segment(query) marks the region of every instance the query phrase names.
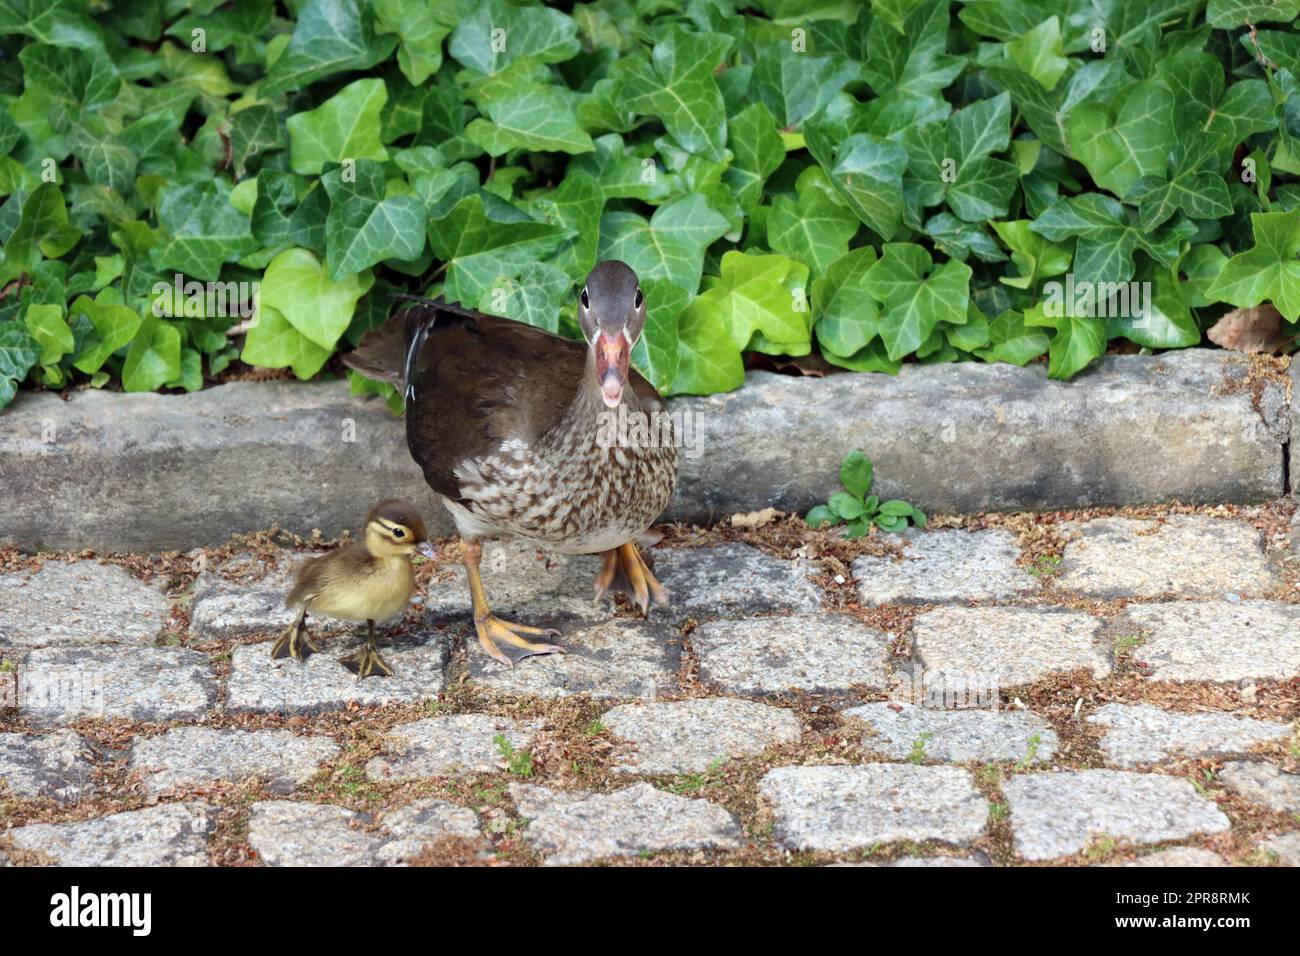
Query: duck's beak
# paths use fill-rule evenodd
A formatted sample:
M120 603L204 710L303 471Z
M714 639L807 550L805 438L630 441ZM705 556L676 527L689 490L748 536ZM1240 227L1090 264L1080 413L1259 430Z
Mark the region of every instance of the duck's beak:
M436 554L435 550L432 544L428 540L419 542L417 548L417 552L423 556L430 559L435 558Z
M607 407L614 408L618 406L625 386L627 382L630 347L625 335L620 332L610 333L602 331L596 335L593 345L595 352L596 375L602 398Z

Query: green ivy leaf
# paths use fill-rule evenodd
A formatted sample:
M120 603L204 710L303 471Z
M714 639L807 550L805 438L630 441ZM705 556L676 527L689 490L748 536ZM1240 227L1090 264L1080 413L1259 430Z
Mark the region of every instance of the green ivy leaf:
M65 132L72 126L80 111L92 111L102 108L114 99L120 86L121 79L112 61L102 49L77 49L36 43L24 47L18 55L24 78L24 93L16 107L15 116L35 113L56 132Z
M274 308L300 333L321 348L332 351L350 323L358 301L374 282L369 272L351 275L340 281L333 280L322 263L309 251L293 247L277 255L266 268L260 287L260 308Z
M239 212L231 203L231 187L225 179L219 177L202 184L197 183L172 187L163 193L157 216L163 228L164 240L150 250L150 259L157 268L173 270L205 280L219 279L222 264L236 260L257 245L250 228L250 217Z
M908 162L907 152L902 146L868 133L856 133L835 146L826 132L811 124L804 130L808 147L837 190L842 194L858 217L885 240L891 239L901 226L903 207L902 170Z
M754 102L729 120L727 144L733 155L733 161L723 174L723 179L733 191L742 209L748 212L759 203L766 180L780 166L786 155L785 147L777 131L776 122L771 113L762 102Z
M74 349L75 343L72 331L63 318L63 306L56 304L32 304L28 309L25 318L26 327L41 348L39 362L43 365L54 365L65 355Z
M84 49L100 46L103 42L100 28L87 14L83 5L74 0L5 0L0 5L0 35L21 34L40 42L57 46Z
M772 42L760 44L755 53L751 90L785 129L798 129L807 118L819 113L856 73L855 67L838 57L820 56L794 50L788 32L779 31Z
M853 213L828 199L823 192L808 189L796 199L787 195L775 196L767 223L767 242L773 250L798 259L809 266L814 276L823 276L832 263L848 253L849 242L859 228L859 221Z
M73 302L70 312L70 320L75 320L77 316L82 316L90 322L91 331L73 359L74 367L87 374L97 373L109 357L132 341L141 326L141 318L132 310L122 305L120 296L114 288L105 290L93 299L83 295Z
M332 353L331 349L321 347L290 324L283 314L263 301L260 306L258 315L246 334L241 359L248 364L270 368L290 367L299 379L309 379L322 368Z
M1153 231L1180 210L1192 219L1219 219L1232 215L1231 199L1222 175L1213 168L1214 158L1212 152L1198 150L1181 142L1171 157L1171 172L1168 179L1161 177L1144 177L1133 184L1125 198L1127 202L1139 204L1139 224L1144 230Z
M80 230L70 224L61 190L54 183L43 183L31 191L18 208L12 199L7 205L21 210L18 221L4 245L4 273L16 278L18 274L34 269L42 254L52 259L59 258L68 252L82 236Z
M1273 129L1278 123L1266 82L1256 79L1242 80L1226 87L1223 66L1210 55L1190 49L1160 61L1157 68L1160 79L1173 93L1172 117L1175 129L1185 133L1196 133L1214 138L1225 162L1231 150L1253 133Z
M1293 22L1300 14L1300 0L1209 0L1206 15L1211 26L1224 29L1267 22Z
M1067 314L1049 315L1046 304L1040 303L1025 312L1023 320L1026 326L1047 327L1057 330L1051 340L1049 354L1049 377L1068 380L1105 352L1107 340L1105 319Z
M1220 300L1211 294L1210 290L1229 259L1216 245L1203 244L1191 247L1179 263L1179 268L1185 277L1182 290L1189 305L1196 308L1200 308L1214 304Z
M731 343L728 316L722 304L715 299L696 296L679 315L679 367L671 387L673 394L708 394L739 388L744 382L744 366L739 350Z
M12 320L0 321L0 385L6 382L20 382L25 379L28 373L39 361L42 351L41 345L21 323ZM4 393L0 393L0 404L7 404L13 397L12 388L4 387Z
M1035 287L1041 279L1063 274L1069 269L1073 256L1073 247L1055 243L1031 231L1032 222L1028 219L1006 222L992 222L992 227L1011 252L1012 263L1018 272L1015 276L1005 275L999 279L1003 284L1026 290Z
M944 128L938 123L909 128L902 138L909 154L907 189L923 207L933 205L945 200L958 217L969 222L978 222L1006 214L1010 198L1019 180L1019 170L1014 164L990 157L993 152L1007 150L1010 139L1010 98L1006 93L979 101L953 114Z
M633 349L631 358L636 367L660 390L665 390L675 382L678 374L681 352L679 333L679 319L690 298L689 294L680 286L665 279L643 279L641 284L646 304L646 320L642 335Z
M527 59L542 63L556 63L565 61L577 55L581 48L576 38L576 27L572 20L561 11L539 7L518 7L502 0L489 0L474 5L473 13L460 19L452 34L448 49L450 56L466 67L484 74L496 73L517 60Z
M1020 0L969 0L959 12L957 17L978 35L1005 41L1012 40L1032 30L1039 22L1037 12L1031 4Z
M152 391L181 376L181 353L180 334L176 327L152 315L146 315L128 350L122 372L123 387L128 391Z
M1134 271L1133 252L1142 249L1163 265L1171 266L1177 258L1179 243L1193 234L1196 229L1184 219L1149 236L1133 222L1119 202L1101 194L1088 193L1081 196L1060 200L1042 214L1030 227L1032 231L1054 242L1061 242L1071 237L1077 237L1073 270L1076 280L1093 283L1108 282L1125 282L1132 278Z
M442 63L442 44L455 24L455 17L449 17L450 23L439 19L445 5L433 3L412 3L407 0L375 0L376 25L380 32L397 34L401 43L397 55L399 67L409 83L417 88L438 71ZM448 3L447 12L452 12Z
M93 183L108 188L121 195L130 196L135 181L137 166L137 156L121 138L113 132L103 120L92 114L87 114L74 126L68 141L71 148L84 165L87 176Z
M480 297L476 307L487 313L505 316L554 333L559 332L559 316L561 305L572 285L568 276L558 268L544 263L531 263L524 267L519 277L500 276Z
M380 139L380 114L387 100L387 92L382 79L362 79L351 83L315 109L288 117L287 126L290 142L291 169L300 174L320 174L325 163L342 163L347 160L372 159L383 163L389 156Z
M1208 290L1208 294L1239 307L1247 307L1270 301L1288 322L1300 320L1300 262L1296 259L1300 251L1300 220L1294 212L1271 213L1252 213L1251 218L1254 240L1254 247L1230 258Z
M884 17L873 20L868 31L866 55L861 65L861 75L883 101L883 110L910 101L921 104L940 99L937 94L959 75L966 63L964 57L946 54L949 19L948 0L929 0L918 5L904 18L902 31L898 30Z
M598 245L600 218L605 202L604 192L592 176L581 170L571 170L555 191L535 198L532 207L540 219L559 226L570 234L554 255L553 261L575 281L582 280L595 265Z
M343 280L350 274L360 272L387 259L415 260L422 253L425 243L426 212L418 199L411 195L397 195L385 198L386 183L382 167L371 160L357 160L353 175L344 178L345 168L332 169L320 180L331 200L325 226L327 257L333 280Z
M281 149L286 145L286 138L275 110L270 105L260 104L236 112L231 116L229 133L232 157L236 170L242 172L247 166L249 159L256 155Z
M729 36L712 33L690 33L680 28L672 28L656 43L649 61L637 60L622 61L623 105L638 114L658 117L676 141L685 149L716 161L721 160L726 139L726 112L714 76L715 68L722 63L733 42Z
M467 126L465 135L493 156L500 156L513 149L575 153L593 152L595 148L591 138L578 126L574 101L557 88L539 84L526 84L490 97L480 98L479 105L489 119L475 119Z
M1051 340L1047 333L1027 326L1019 313L1007 310L988 323L989 345L974 352L981 359L988 362L1006 362L1019 366L1024 366L1048 351Z
M1007 52L1013 62L1048 91L1053 90L1070 63L1063 55L1059 17L1052 16L1021 36L1007 43Z
M258 89L262 96L269 97L293 88L303 88L321 79L340 73L366 70L388 57L396 43L395 38L375 35L372 5L355 0L308 0L301 8L292 36L282 54L276 59Z
M705 290L696 298L717 304L736 354L748 348L775 354L802 355L810 352L810 326L807 302L808 267L781 255L751 255L731 250L721 259L720 278L705 280Z
M477 302L494 281L502 276L515 277L530 263L555 251L567 234L562 226L536 221L516 210L488 210L481 195L463 197L442 219L431 219L428 226L428 236L434 255L447 264L445 288L450 300L468 303Z
M929 336L939 320L961 325L966 319L971 269L963 263L950 261L932 269L933 259L923 247L907 243L888 243L880 260L872 266L866 278L866 288L870 295L882 305L881 336L890 358L896 360L916 350Z
M1062 107L1065 93L1059 88L1049 93L1034 78L1012 66L992 64L985 69L988 76L1000 87L1008 92L1015 107L1021 112L1028 127L1046 146L1060 154L1068 156L1071 152L1066 143L1065 117Z
M871 268L878 260L872 246L863 246L852 250L832 264L824 277L814 280L811 289L811 299L816 318L814 328L823 352L846 358L859 353L879 332L879 307L867 292L866 280Z
M1098 185L1121 197L1125 195L1133 184L1144 177L1163 174L1166 164L1166 155L1174 143L1173 109L1174 94L1154 80L1133 83L1107 104L1085 103L1072 110L1066 125L1071 153L1082 162Z
M704 197L698 194L690 194L661 205L648 220L633 212L606 212L601 216L599 254L602 259L620 259L636 271L640 278L665 278L692 293L698 288L703 267L704 252L709 243L722 236L728 228L726 220L708 205Z
M989 235L982 224L964 223L951 213L941 212L929 218L924 224L923 230L941 252L958 261L965 261L972 255L983 262L1004 262L1008 258Z
M1141 309L1120 310L1120 314L1106 317L1107 338L1124 338L1143 346L1153 348L1184 348L1198 344L1203 334L1195 317L1181 295L1177 286L1163 269L1148 268L1141 276L1145 283L1138 287L1145 297Z

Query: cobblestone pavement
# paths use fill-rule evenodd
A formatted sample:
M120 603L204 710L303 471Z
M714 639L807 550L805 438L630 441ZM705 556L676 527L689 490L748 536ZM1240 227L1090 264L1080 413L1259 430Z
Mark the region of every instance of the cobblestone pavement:
M939 529L849 542L784 519L758 530L669 528L649 557L676 599L671 611L642 622L625 603L610 610L590 600L595 559L558 557L511 544L488 547L484 579L503 616L561 628L568 654L530 659L510 671L489 660L475 641L454 541L418 569L423 594L381 638L395 677L358 681L335 661L361 639L351 628L316 621L320 652L305 663L269 659L293 552L274 549L268 536L204 554L39 560L0 551L0 863L142 865L734 863L880 865L1300 865L1300 539L1285 502L1252 509L947 519Z

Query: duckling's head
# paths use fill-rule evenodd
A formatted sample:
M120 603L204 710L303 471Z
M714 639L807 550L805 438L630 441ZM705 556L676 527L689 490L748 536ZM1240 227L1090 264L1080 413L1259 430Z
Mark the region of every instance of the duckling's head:
M380 502L373 507L367 516L364 532L365 544L370 553L376 557L410 556L418 551L428 557L433 557L434 552L427 538L426 528L419 513L411 503L402 499L390 498Z

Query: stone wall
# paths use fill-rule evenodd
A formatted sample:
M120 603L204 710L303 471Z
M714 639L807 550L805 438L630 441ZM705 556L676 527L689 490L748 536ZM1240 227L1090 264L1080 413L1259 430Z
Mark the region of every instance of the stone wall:
M671 409L693 418L696 445L686 457L667 519L708 521L769 506L801 512L837 490L839 461L856 447L874 459L878 495L904 497L931 512L1070 508L1159 502L1250 503L1284 495L1289 434L1296 414L1281 383L1267 379L1258 391L1247 386L1248 358L1216 350L1188 350L1156 356L1110 356L1071 382L1049 381L1044 369L973 363L905 366L899 375L849 374L807 379L756 371L736 393L673 399ZM102 551L188 549L273 525L303 534L319 528L327 537L356 526L378 497L401 494L421 504L437 534L453 528L406 452L403 425L378 400L352 398L344 383L306 383L235 383L184 395L125 394L83 390L68 394L24 393L0 418L0 540L28 549L91 548Z

